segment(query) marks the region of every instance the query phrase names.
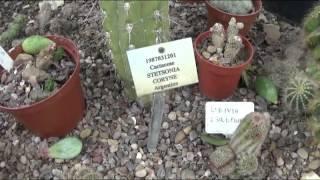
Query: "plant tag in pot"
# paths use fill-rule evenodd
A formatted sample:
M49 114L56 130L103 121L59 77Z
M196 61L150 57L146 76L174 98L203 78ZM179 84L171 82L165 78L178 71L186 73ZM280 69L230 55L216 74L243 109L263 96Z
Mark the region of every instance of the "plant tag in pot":
M254 112L254 103L252 102L207 102L205 106L206 115L205 116L205 129L206 133L221 134L223 134L227 136L232 135L240 123L241 120L248 114L252 112Z
M12 59L0 45L0 64L3 68L9 72L13 66L13 61Z
M137 95L137 96L141 96L179 87L196 83L198 82L198 78L193 47L192 40L191 38L187 38L183 39L162 43L146 47L131 50L127 51L127 55Z

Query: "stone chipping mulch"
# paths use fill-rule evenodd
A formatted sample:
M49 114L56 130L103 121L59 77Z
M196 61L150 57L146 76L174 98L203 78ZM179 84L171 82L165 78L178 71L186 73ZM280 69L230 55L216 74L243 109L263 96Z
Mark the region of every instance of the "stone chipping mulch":
M219 178L210 169L208 165L208 156L214 147L203 143L198 136L204 132L204 106L207 99L200 94L197 85L183 87L167 92L165 114L159 141L158 151L152 154L147 152L146 143L150 118L150 109L142 107L138 102L130 102L123 94L121 82L116 78L105 39L105 34L101 29L102 18L97 0L86 1L80 0L67 3L53 14L47 28L49 34L56 33L70 38L76 42L81 54L81 76L87 103L86 115L76 128L69 134L79 136L85 145L79 156L71 160L58 160L43 158L38 150L42 145L54 143L58 138L41 139L25 129L9 115L5 113L0 113L0 179L29 179L33 178L52 179L66 178L68 173L76 166L88 167L102 174L105 179L123 178L132 179L136 177L148 178L185 179ZM226 101L254 101L256 111L268 111L272 116L272 127L261 153L260 168L251 178L280 179L278 178L298 179L303 172L313 171L319 174L320 160L320 146L310 146L310 134L306 129L306 125L303 118L293 114L284 108L282 104L270 105L262 98L256 95L253 89L242 86ZM254 65L260 67L272 60L290 61L303 59L304 55L299 42L300 28L283 21L265 11L259 17L257 22L250 35L252 40L256 47ZM206 31L206 9L204 4L181 4L170 0L171 36L172 40L190 36L194 37L200 32ZM25 36L39 32L36 22L39 9L36 2L19 1L6 1L0 8L0 27L4 27L11 21L11 17L14 12L22 12L28 16L29 22L26 28ZM179 130L192 127L190 133L177 138L181 139L179 143L175 143Z

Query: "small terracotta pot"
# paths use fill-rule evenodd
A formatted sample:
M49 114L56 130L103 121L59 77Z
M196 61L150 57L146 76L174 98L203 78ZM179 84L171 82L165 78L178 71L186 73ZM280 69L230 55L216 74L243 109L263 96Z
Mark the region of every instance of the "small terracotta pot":
M239 15L228 13L213 6L209 1L210 0L205 0L208 12L208 29L213 26L217 22L222 24L226 28L228 27L228 23L232 17L236 17L237 22L241 22L244 23L244 28L240 31L240 35L246 36L250 30L256 19L262 8L262 1L260 0L252 0L254 5L254 12L244 15Z
M231 96L237 87L242 73L245 69L252 61L254 53L254 49L252 45L247 38L241 36L245 48L247 52L247 60L243 63L239 65L230 67L225 67L214 64L210 62L202 56L200 52L197 47L199 47L203 42L203 41L211 36L212 32L209 31L202 33L195 39L194 46L198 68L199 86L201 93L211 99L220 100Z
M85 108L85 103L81 86L79 72L80 74L80 56L77 47L71 40L57 36L46 36L55 42L59 48L59 46L64 48L76 65L74 71L64 85L58 89L58 91L45 99L35 103L15 108L0 106L0 110L6 112L10 113L14 116L16 120L20 122L28 129L41 137L47 138L48 137L53 137L64 136L72 130L83 117ZM17 55L23 52L21 45L11 49L9 53L13 60Z

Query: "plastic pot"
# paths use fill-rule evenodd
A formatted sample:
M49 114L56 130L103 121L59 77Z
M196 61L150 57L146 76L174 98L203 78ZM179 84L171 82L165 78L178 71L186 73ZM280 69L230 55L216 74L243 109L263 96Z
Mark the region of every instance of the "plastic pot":
M83 117L85 108L85 103L80 81L80 56L77 47L71 40L57 36L46 36L50 39L54 41L57 45L64 48L76 65L74 71L64 85L58 89L58 91L45 99L29 105L24 105L20 107L12 108L0 106L0 111L11 113L17 121L21 122L24 126L32 132L43 138L64 136L72 130ZM21 45L9 50L9 54L14 60L19 53L23 52Z
M224 28L228 27L228 23L232 17L236 17L237 22L241 22L244 23L244 28L240 31L240 35L246 36L250 30L256 19L262 8L262 1L260 0L252 0L254 5L254 12L250 13L251 14L242 15L232 14L219 9L215 7L209 2L211 0L205 0L206 6L207 6L208 16L208 28L212 27L216 22L223 24Z
M241 37L243 41L244 47L247 52L247 60L243 63L239 65L230 67L225 67L214 64L209 61L203 57L197 47L199 47L203 42L203 41L211 36L212 32L208 31L202 33L195 39L194 46L198 68L199 84L200 92L207 97L211 99L219 100L224 99L232 95L237 87L242 73L248 65L252 62L254 53L254 49L252 45L246 37L242 36Z

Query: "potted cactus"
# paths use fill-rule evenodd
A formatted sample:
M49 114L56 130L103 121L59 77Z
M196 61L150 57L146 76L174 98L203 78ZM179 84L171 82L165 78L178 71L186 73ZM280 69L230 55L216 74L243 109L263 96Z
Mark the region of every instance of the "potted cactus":
M217 174L223 176L229 176L232 178L238 179L242 176L246 176L250 175L256 171L258 167L258 156L260 153L262 144L263 144L266 138L270 128L270 115L267 113L252 112L247 115L241 120L240 124L236 130L233 134L228 144L223 146L217 147L214 152L210 154L210 165L212 170Z
M262 8L262 1L260 0L225 0L227 1L219 0L206 0L205 2L207 7L208 13L208 27L210 27L217 22L222 24L224 27L228 27L228 23L232 17L236 18L237 21L242 22L244 23L244 27L240 32L241 35L245 36L250 31L251 27L255 21L256 18L260 12Z
M238 84L242 72L246 67L252 61L254 50L249 40L244 37L239 35L239 31L245 26L240 22L237 23L235 18L231 18L227 31L225 30L222 24L218 23L211 27L209 31L200 34L196 39L194 43L197 63L198 65L199 81L200 91L207 97L218 100L226 98L232 95Z
M83 94L80 82L80 56L75 45L71 40L58 36L49 36L45 37L36 35L27 38L19 45L10 50L9 54L14 61L13 66L10 70L2 70L0 74L1 78L0 99L0 111L11 113L17 121L21 122L25 127L41 137L55 137L65 135L71 131L77 124L81 120L84 113L85 106Z

